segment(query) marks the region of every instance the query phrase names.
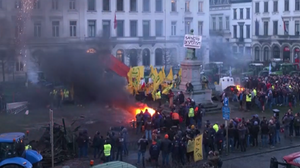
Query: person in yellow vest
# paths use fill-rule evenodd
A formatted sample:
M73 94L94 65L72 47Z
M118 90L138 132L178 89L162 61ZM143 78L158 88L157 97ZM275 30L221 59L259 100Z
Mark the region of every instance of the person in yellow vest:
M194 125L194 117L195 113L194 112L194 108L191 106L189 109L188 117L190 122L189 125Z
M64 89L64 98L65 100L69 100L69 91L66 89Z
M155 98L158 103L159 108L161 105L161 91L159 90L158 89L155 95Z
M218 132L219 128L218 122L217 124L216 122L213 126L213 129L216 131L214 132Z
M105 162L109 162L110 161L111 151L111 144L108 143L108 141L105 141L104 148L103 149L105 158Z
M31 150L32 148L32 146L28 144L28 145L25 146L25 150Z
M251 105L252 97L251 93L247 92L249 93L246 95L246 110L250 111L249 110L251 109Z

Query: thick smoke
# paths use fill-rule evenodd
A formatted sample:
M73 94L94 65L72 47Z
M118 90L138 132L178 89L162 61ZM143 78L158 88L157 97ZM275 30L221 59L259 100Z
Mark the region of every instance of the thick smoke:
M61 85L70 88L74 86L75 100L81 103L95 102L105 104L105 105L130 106L134 104L132 99L129 96L125 89L126 81L124 78L118 76L109 70L110 59L110 44L108 40L103 38L100 38L95 41L93 46L97 46L96 53L87 53L88 50L82 49L74 44L57 51L48 51L43 57L41 65L41 71L43 71L46 77L46 80L57 86Z

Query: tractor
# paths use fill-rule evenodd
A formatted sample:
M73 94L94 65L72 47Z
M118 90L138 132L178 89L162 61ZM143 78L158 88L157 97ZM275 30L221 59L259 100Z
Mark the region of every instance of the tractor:
M25 150L25 146L24 142L25 134L21 132L12 132L10 133L4 133L0 134L0 167L3 168L39 168L41 162L43 158L43 156L36 151L34 150L29 149Z

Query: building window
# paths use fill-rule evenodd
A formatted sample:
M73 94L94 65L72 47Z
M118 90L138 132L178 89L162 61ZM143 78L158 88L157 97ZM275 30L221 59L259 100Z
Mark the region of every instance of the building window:
M103 0L103 11L107 11L106 12L110 11L110 0Z
M136 12L137 10L137 0L130 0L130 11L132 12ZM122 0L122 1L123 1L124 0Z
M155 32L156 36L163 36L163 21L161 20L156 20L155 23Z
M243 55L244 53L244 48L245 47L241 46L239 48L239 53Z
M156 0L155 3L155 11L158 12L162 12L162 7L163 3L162 5L162 0Z
M117 25L117 37L124 37L124 20L118 20L117 23L118 27Z
M96 20L88 20L88 37L96 37Z
M201 13L203 12L203 1L199 1L198 4L198 12Z
M300 0L295 0L295 11L299 11L300 9Z
M41 22L35 22L34 25L34 37L41 37Z
M274 46L273 49L273 58L280 58L280 50L278 46Z
M268 36L268 22L266 21L264 21L264 36Z
M150 0L143 0L143 12L150 12Z
M150 50L148 49L144 49L142 53L142 57L143 65L146 66L150 66Z
M52 0L52 10L58 10L59 2L58 0Z
M55 37L59 37L59 23L60 25L59 21L52 21L52 36Z
M116 54L116 58L120 61L124 63L124 51L119 49L120 50L117 50Z
M278 12L278 1L273 1L273 12Z
M219 17L219 30L222 30L223 28L223 17Z
M95 0L88 0L88 11L95 11L96 10L95 5L96 7L96 4Z
M230 25L229 16L226 16L226 30L229 30Z
M259 2L255 2L255 13L260 13L259 8Z
M116 5L117 5L116 8L117 11L124 11L124 1L122 0L117 0ZM130 2L130 8L131 6L131 0Z
M144 19L143 24L143 37L150 37L150 21L148 20L145 21Z
M245 52L247 56L251 56L251 49L253 48L249 47L245 47Z
M300 24L300 21L295 21L295 35L299 35L300 27L299 28Z
M250 31L250 25L246 25L246 38L250 38L250 33L251 29Z
M110 37L111 35L111 20L103 20L102 23L102 28L103 36L106 37Z
M216 30L216 18L214 17L212 17L212 29L215 30Z
M259 21L257 19L255 22L255 36L258 36L259 34Z
M250 8L246 8L246 19L250 19Z
M278 21L273 21L273 35L278 35Z
M37 0L33 2L33 9L40 9L40 0ZM1 3L1 2L0 1L0 3ZM0 6L0 8L1 8L1 7Z
M186 1L185 4L185 12L190 12L190 1Z
M284 31L285 35L288 35L289 27L289 21L284 21L285 27L285 31L284 29L285 33Z
M185 34L189 34L191 29L190 26L191 25L190 21L185 21Z
M17 72L24 71L24 63L21 61L17 60L16 63L16 70Z
M76 8L76 1L74 0L70 0L69 5L69 9L71 10L75 10Z
M237 25L234 25L233 28L233 38L237 38Z
M171 0L171 12L176 12L177 10L177 2L176 1L178 0Z
M269 59L269 49L270 48L266 47L264 49L264 61L268 61Z
M131 20L130 23L130 37L137 37L137 33L138 29L137 30L138 23L137 25L138 21L136 20Z
M198 21L198 35L203 35L203 22L202 21Z
M268 13L268 1L265 1L264 4L264 13Z
M284 3L284 11L289 11L289 0L285 0Z
M233 9L233 19L237 19L237 9Z
M255 61L259 61L260 54L258 53L260 52L259 47L255 47Z
M244 38L243 34L244 36L244 28L243 30L244 26L245 25L239 25L239 38L243 39Z
M240 19L243 19L243 8L240 8Z
M15 9L21 9L22 7L22 1L20 0L15 0Z
M237 53L238 51L238 47L237 46L233 46L232 49L233 53Z
M163 65L163 50L159 48L155 50L155 64L156 66L160 66Z
M77 35L77 21L70 21L70 37L76 37Z
M171 36L176 36L176 28L177 22L176 21L172 21L171 24Z
M138 62L138 54L136 49L131 49L129 53L130 58L129 56L130 66L137 66Z

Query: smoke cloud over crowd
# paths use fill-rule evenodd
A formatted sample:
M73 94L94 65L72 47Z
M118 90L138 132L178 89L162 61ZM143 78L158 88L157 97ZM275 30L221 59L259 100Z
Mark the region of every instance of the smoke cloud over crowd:
M54 86L61 86L69 88L74 87L75 99L81 103L86 102L95 102L107 105L115 105L120 106L133 105L134 103L133 99L129 97L129 95L125 89L126 81L124 78L118 76L109 70L110 59L109 58L111 52L110 49L110 45L107 39L99 38L94 42L93 46L97 46L96 53L87 53L87 49L82 49L75 44L57 51L51 51L44 53L41 63L40 70L45 73L46 80L54 84ZM35 79L36 73L32 72L28 74L34 74L28 79ZM30 81L34 84L35 80ZM32 71L37 69L31 68Z

